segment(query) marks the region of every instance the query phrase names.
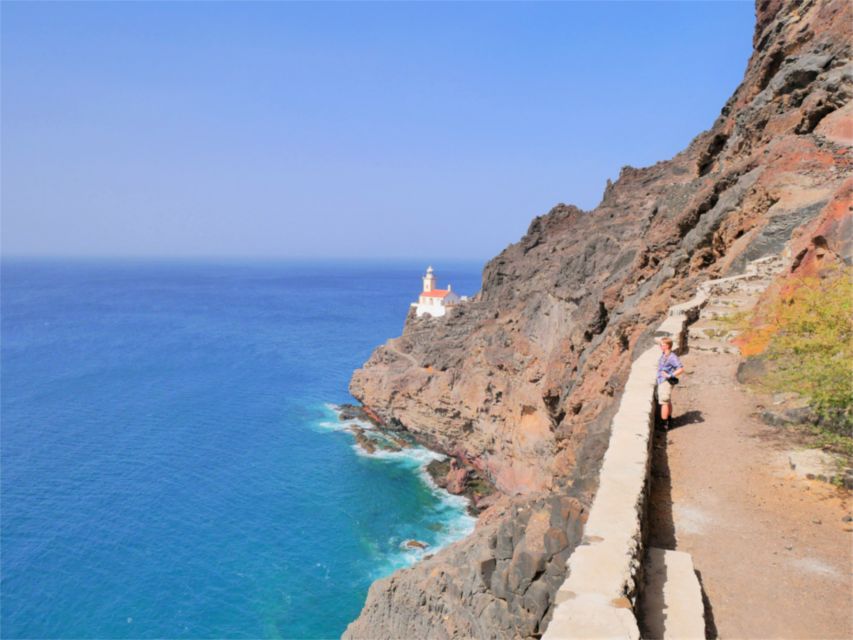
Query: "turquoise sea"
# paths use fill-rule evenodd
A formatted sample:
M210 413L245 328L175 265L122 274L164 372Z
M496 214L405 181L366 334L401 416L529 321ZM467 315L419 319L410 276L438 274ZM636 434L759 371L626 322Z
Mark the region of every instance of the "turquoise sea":
M72 261L6 261L2 262L2 347L0 437L0 632L4 638L333 638L357 616L371 581L415 560L420 552L400 549L408 537L426 541L434 548L464 535L474 526L463 501L431 487L421 468L434 454L421 449L368 456L358 450L332 408L348 400L348 378L378 344L400 333L406 312L419 291L425 264L320 262L259 263ZM480 264L435 264L439 282L470 296L480 288Z

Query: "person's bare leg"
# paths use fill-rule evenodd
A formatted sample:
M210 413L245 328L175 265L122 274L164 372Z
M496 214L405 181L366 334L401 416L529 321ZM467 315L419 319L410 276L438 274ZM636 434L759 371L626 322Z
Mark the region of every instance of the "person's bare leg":
M672 412L672 403L666 403L661 406L661 416L663 425L663 429L667 431L671 428L671 424L670 419Z

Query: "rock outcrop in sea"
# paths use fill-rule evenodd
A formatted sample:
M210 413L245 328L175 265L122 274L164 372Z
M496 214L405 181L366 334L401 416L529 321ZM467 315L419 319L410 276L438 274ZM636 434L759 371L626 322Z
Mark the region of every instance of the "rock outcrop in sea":
M379 347L352 379L350 391L381 424L406 431L416 440L455 459L449 484L461 482L469 470L495 487L472 535L372 585L360 617L347 628L344 638L535 637L547 626L555 592L565 577L565 561L580 542L585 514L596 489L596 475L607 445L609 425L633 357L650 346L654 330L670 305L689 298L700 281L740 273L748 261L779 253L791 240L795 250L793 269L804 268L827 253L850 256L853 122L853 72L850 61L852 10L848 0L798 1L758 0L752 53L744 78L714 124L674 158L646 168L623 167L618 180L607 185L600 205L587 212L563 203L533 220L525 236L485 265L481 293L444 319L408 317L402 335Z

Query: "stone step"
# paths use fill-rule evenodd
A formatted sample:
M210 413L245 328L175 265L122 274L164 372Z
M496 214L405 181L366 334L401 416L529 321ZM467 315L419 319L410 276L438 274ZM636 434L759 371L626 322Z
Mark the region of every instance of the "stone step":
M688 345L692 347L696 341L703 341L708 340L722 342L724 346L732 346L728 344L741 332L724 326L716 325L704 325L690 328L688 332Z
M705 292L711 296L730 295L740 293L759 293L764 291L770 284L772 278L752 276L748 278L729 281L724 281L719 283L711 282L707 283L704 287Z
M736 353L731 342L738 334L737 332L727 332L723 330L716 330L710 328L706 330L691 331L688 336L688 346L692 349L710 351L716 350L717 352ZM709 344L715 342L720 344Z
M756 301L756 296L753 294L745 294L741 295L735 294L722 296L713 296L709 298L707 306L718 306L734 308L741 308L754 305Z
M652 640L662 639L693 640L705 640L705 620L701 586L694 570L692 558L688 553L651 547L647 550L644 563L643 589L640 600L642 627L642 638Z
M789 263L788 257L784 255L773 255L753 261L747 265L745 273L757 275L764 277L772 277L784 270Z
M730 318L745 310L744 308L721 307L709 307L708 309L702 311L699 317L700 319L709 320L717 320L725 318Z
M718 353L723 353L740 354L739 348L723 339L716 339L704 337L689 338L688 347L690 351L700 351Z
M725 318L747 313L751 311L755 306L757 301L757 296L754 297L741 299L733 299L729 298L725 299L712 298L700 313L700 318Z
M708 292L709 299L719 298L724 297L728 298L760 294L768 287L770 281L762 281L753 283L743 284L738 287L732 287L712 289Z

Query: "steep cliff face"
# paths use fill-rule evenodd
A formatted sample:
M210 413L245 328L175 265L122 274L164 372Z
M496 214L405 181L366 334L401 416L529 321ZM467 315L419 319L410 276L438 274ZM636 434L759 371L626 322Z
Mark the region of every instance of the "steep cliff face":
M550 544L533 565L520 567L515 550L526 546L544 549L550 527L543 527L549 494L576 497L571 517L582 520L606 444L608 424L634 352L649 345L652 330L670 304L688 298L700 280L737 273L747 261L778 252L799 230L831 227L840 243L850 218L851 144L853 140L853 73L850 62L852 7L846 0L805 1L759 0L753 50L744 79L713 126L672 159L644 169L624 168L593 212L562 205L533 220L526 235L486 265L480 294L443 319L408 318L402 335L379 347L352 379L351 393L390 425L402 425L422 441L474 467L506 496L485 513L476 533L424 563L374 584L361 617L348 628L347 637L417 636L416 630L430 629L429 636L525 637L539 632L547 619L560 559L578 544L579 531L570 528L563 545ZM498 553L495 531L512 522L509 547ZM429 604L416 606L409 596L416 591L430 592ZM478 617L487 613L496 622L490 626ZM518 508L526 509L526 520L518 520Z

